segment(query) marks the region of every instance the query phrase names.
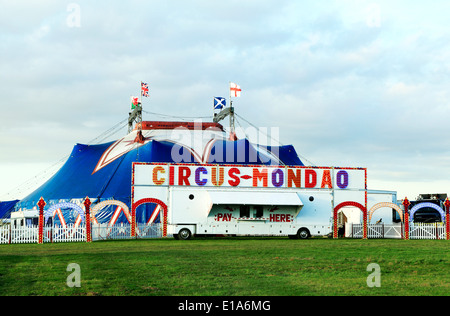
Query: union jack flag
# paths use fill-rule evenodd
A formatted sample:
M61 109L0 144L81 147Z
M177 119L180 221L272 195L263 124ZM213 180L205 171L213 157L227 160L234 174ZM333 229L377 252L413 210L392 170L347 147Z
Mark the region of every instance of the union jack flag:
M141 82L141 96L148 97L149 95L149 91L148 84L143 82Z

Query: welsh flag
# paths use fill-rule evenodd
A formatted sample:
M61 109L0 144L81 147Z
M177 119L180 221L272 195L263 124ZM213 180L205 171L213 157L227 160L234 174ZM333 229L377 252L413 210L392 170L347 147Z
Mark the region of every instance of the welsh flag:
M139 98L137 97L131 96L131 109L135 109L136 107L136 106L140 105Z

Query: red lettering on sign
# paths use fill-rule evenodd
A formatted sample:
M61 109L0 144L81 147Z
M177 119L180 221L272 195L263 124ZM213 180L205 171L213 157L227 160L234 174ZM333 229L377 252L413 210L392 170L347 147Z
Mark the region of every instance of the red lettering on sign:
M306 170L305 171L305 187L308 188L314 188L317 184L317 173L314 171L316 170L308 169Z
M331 177L330 170L324 170L322 180L321 188L325 188L325 186L328 186L331 190L332 186L332 181Z
M253 187L257 187L258 185L258 180L262 180L263 182L263 187L267 187L268 185L268 173L267 169L264 169L260 172L257 168L253 168Z
M271 214L269 219L271 223L272 222L290 222L291 220L291 215L289 214Z
M169 169L169 185L174 185L174 166L170 166Z
M191 171L189 167L180 167L179 170L179 174L178 185L183 186L181 185L185 185L190 186L189 178L191 174Z
M226 214L218 213L216 217L216 221L222 221L227 222L231 221L232 215L233 214Z
M301 169L290 169L289 167L288 171L287 180L288 187L293 187L293 185L298 188L300 188L301 184L300 185L301 175ZM295 170L295 174L294 172Z
M230 178L234 179L234 181L230 180L227 182L232 186L238 186L240 183L240 178L236 176L236 174L240 174L240 170L237 168L231 168L230 170L229 168L228 174Z

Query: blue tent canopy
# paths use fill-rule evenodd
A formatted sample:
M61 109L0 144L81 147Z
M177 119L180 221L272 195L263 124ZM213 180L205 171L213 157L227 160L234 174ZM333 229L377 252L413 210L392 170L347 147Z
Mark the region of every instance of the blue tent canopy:
M0 202L0 219L9 218L11 211L13 211L15 206L19 201L20 200L15 200L11 201L8 201Z

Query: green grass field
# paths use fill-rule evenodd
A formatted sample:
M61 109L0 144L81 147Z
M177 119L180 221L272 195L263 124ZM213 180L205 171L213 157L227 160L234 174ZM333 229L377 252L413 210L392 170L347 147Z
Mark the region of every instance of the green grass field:
M82 243L11 245L0 245L0 295L91 295L224 296L377 295L450 295L450 242L440 240L375 240L329 239L315 238L307 240L292 240L285 238L199 238L188 241L179 241L168 239L95 242L90 244ZM68 288L66 281L71 272L65 271L70 263L77 263L81 270L81 287ZM367 267L371 262L380 265L381 287L368 287L367 278L372 271L367 272Z

